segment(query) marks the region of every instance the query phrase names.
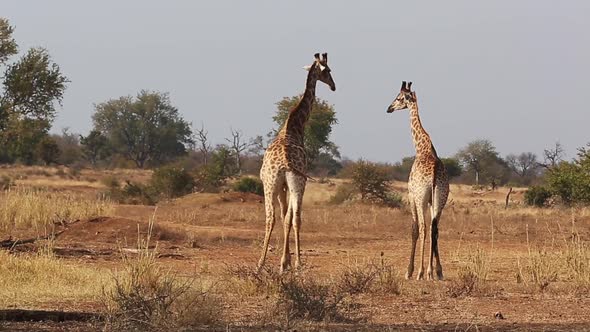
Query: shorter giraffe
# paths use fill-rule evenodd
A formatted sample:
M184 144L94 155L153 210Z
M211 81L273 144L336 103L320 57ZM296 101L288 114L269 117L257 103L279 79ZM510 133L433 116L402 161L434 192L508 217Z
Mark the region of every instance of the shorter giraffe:
M259 269L264 265L270 239L275 221L275 202L278 201L284 225L283 255L281 259L281 272L289 269L291 262L289 246L289 235L292 226L295 233L295 268L301 266L299 233L301 222L302 201L307 179L307 158L304 143L304 130L310 114L315 97L316 82L320 81L328 85L333 92L336 88L328 64L327 52L320 56L318 52L312 65L304 67L308 72L305 91L299 103L289 113L287 120L275 139L266 150L260 172L260 177L263 183L265 199L266 225L262 254L258 264ZM290 194L287 201L287 193Z
M413 218L412 233L412 245L409 263L405 279L410 279L413 273L416 244L419 236L421 244L421 259L417 277L418 281L423 278L424 255L426 231L425 210L430 206L431 217L430 224L430 249L427 276L427 280L433 280L433 255L436 260L436 273L439 280L443 280L443 272L438 249L438 226L442 212L447 200L449 192L449 186L448 179L444 165L438 157L429 135L422 126L419 115L416 93L411 90L412 81L407 86L405 80L397 97L387 109L388 113L404 109L410 109L410 115L412 136L416 151L416 156L410 174L408 184L408 197Z

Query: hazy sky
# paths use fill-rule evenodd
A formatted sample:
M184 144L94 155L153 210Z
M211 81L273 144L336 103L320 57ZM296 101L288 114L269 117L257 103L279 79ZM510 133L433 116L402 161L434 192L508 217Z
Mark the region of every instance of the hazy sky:
M334 127L332 136L344 156L394 162L414 153L407 112L386 113L386 109L399 90L402 80L412 80L418 97L422 121L441 156L452 155L469 141L479 138L490 139L502 155L527 151L538 153L558 140L566 147L569 158L575 155L575 149L590 141L588 95L590 72L590 1L349 1L83 1L16 1L2 1L0 15L9 19L22 52L33 45L45 47L71 81L54 127L56 133L66 126L75 132L86 133L92 125L93 104L146 89L169 92L173 103L187 120L198 126L203 121L215 143L222 143L232 127L240 129L248 136L266 134L273 125L272 118L277 100L303 92L306 73L301 67L311 63L315 52L328 52L333 76L337 86L336 93L318 82L317 95L335 105L339 124Z

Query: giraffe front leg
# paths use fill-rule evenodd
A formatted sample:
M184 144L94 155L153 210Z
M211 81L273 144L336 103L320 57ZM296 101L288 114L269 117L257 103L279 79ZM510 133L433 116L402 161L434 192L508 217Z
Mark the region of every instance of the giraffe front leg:
M412 227L411 240L412 240L410 257L405 277L408 281L412 276L414 269L415 254L416 246L419 234L418 218L417 215L416 206L413 200L414 199L410 199L410 207L412 214Z
M424 264L425 244L426 238L425 215L424 217L425 212L427 203L423 202L419 205L417 213L418 211L419 227L420 249L420 265L416 279L421 281L424 277Z
M419 268L417 273L416 280L422 280L424 277L424 264L425 242L425 228L423 223L419 224L419 229L420 251L420 257Z

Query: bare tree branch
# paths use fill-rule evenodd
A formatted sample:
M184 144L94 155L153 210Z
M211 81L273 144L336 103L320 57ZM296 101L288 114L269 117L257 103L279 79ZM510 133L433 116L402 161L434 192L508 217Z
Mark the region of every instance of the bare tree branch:
M208 133L209 132L204 129L204 125L202 122L201 127L201 128L196 130L193 135L194 137L195 142L199 143L198 149L201 153L203 156L203 160L204 164L208 164L208 157L212 150L212 147L208 139Z
M227 142L228 141L230 149L234 156L238 173L239 175L241 172L241 162L240 157L241 153L247 149L249 145L248 143L244 141L243 133L239 130L233 130L233 128L230 128L232 139L225 138Z
M545 149L544 152L544 162L538 164L541 166L548 169L553 168L559 164L563 159L564 155L564 150L562 146L559 142L556 142L554 147L550 149Z

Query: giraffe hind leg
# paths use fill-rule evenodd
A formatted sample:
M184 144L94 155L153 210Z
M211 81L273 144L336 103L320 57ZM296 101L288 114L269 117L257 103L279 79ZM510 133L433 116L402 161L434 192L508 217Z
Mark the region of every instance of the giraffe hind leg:
M306 177L290 172L285 175L286 177L287 185L289 189L289 211L288 216L292 216L292 223L295 234L295 268L301 268L300 241L300 237L301 217L303 196L304 194L306 182Z
M263 248L262 252L261 257L258 263L257 269L260 270L264 264L266 259L270 238L274 227L275 221L275 199L277 196L279 188L283 188L283 183L276 180L269 183L264 183L265 203L265 235L263 244Z
M436 276L438 280L443 280L443 270L442 265L440 259L438 247L439 225L442 214L443 207L445 202L440 201L442 195L439 191L435 191L434 195L432 211L431 238L431 249L432 253L431 256L433 255L435 259L436 269Z
M437 218L433 218L432 225L432 236L431 234L433 245L432 243L435 258L436 260L436 269L437 279L439 280L443 280L443 269L440 260L438 246L438 226L440 218L440 213Z
M443 278L442 266L440 260L438 248L438 226L440 218L440 213L432 218L430 230L430 249L429 264L427 272L427 280L435 280L434 276L433 263L433 257L436 261L436 275L438 280L442 280Z
M279 195L279 200L281 204L282 211L284 211L282 215L283 219L284 235L283 251L283 255L281 261L280 271L283 272L287 271L291 265L291 259L289 245L289 236L292 225L292 209L291 204L288 203L287 198L287 193L284 189Z

